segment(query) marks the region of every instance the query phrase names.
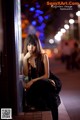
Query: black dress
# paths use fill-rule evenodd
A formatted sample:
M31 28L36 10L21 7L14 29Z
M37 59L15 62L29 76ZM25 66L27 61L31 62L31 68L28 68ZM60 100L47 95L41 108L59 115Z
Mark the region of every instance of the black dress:
M58 120L58 107L56 97L56 92L55 85L54 87L48 79L42 79L40 80L39 80L33 83L29 90L26 92L26 99L27 103L29 106L33 106L38 109L40 109L38 110L48 108L50 109L52 113L52 118L53 116L54 120ZM28 63L29 69L29 80L39 77L43 75L44 75L44 66L43 62L41 62L40 69L40 71L39 71L35 68L33 67L29 64Z

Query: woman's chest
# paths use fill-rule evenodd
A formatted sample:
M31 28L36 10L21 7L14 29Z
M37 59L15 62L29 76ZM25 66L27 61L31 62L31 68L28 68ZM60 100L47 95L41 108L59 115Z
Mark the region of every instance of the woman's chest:
M33 59L29 59L28 62L33 68L36 68L36 65L35 58L31 58Z

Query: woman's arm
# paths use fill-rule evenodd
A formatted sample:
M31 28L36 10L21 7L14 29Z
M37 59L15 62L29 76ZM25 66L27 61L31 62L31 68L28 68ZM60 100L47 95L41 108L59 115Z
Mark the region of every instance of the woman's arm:
M45 73L43 76L33 79L26 84L26 83L23 84L24 88L29 89L32 84L38 80L45 79L49 77L49 62L48 57L45 53L43 56L44 69ZM26 62L24 62L24 68L26 66ZM24 61L27 61L25 59L27 58L24 58ZM24 70L26 71L28 70L25 70L26 68Z
M23 61L23 73L26 77L28 74L28 60L31 56L31 54L29 52L24 56Z
M24 57L23 60L23 73L26 77L28 74L28 65L26 57Z

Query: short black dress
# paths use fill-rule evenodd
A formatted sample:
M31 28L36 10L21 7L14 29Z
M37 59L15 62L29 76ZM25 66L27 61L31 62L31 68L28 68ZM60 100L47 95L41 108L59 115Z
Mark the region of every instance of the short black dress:
M49 107L48 104L49 101L50 103L50 96L52 100L51 100L52 102L57 104L56 95L57 97L56 88L54 85L52 85L49 79L42 79L40 80L39 80L33 83L29 90L27 91L26 92L26 102L28 106L33 106L38 109L45 109ZM29 80L39 77L43 75L44 75L44 64L41 60L39 63L40 68L39 71L36 67L32 67L30 63L28 63L29 72L28 74ZM38 67L38 63L36 63L37 65Z

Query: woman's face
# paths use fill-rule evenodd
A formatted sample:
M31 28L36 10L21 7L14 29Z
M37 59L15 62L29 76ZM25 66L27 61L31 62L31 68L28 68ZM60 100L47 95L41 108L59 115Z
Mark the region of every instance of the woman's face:
M32 44L28 44L27 48L28 52L32 53L31 54L35 53L36 47L36 46Z

